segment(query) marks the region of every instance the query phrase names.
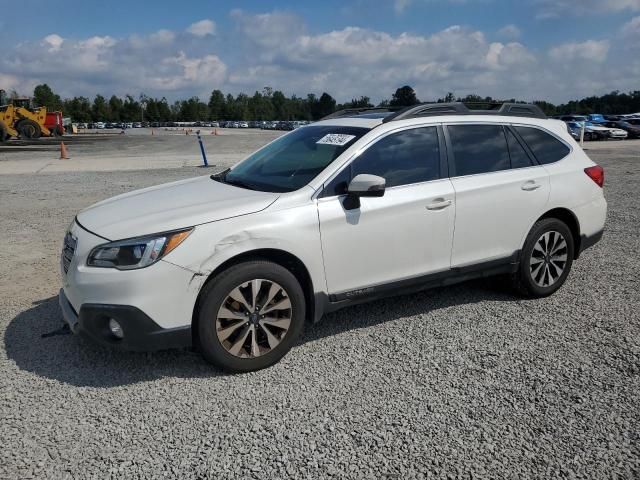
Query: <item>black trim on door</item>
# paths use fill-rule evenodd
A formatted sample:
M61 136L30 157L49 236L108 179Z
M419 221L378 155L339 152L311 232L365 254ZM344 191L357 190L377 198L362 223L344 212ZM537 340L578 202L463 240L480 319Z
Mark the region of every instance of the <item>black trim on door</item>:
M437 125L437 133L439 148L440 162L440 166L439 179L445 179L450 177L449 172L449 164L447 156L448 155L448 151L444 135L444 130L442 125Z
M329 301L333 307L340 308L351 304L364 302L395 295L414 292L458 283L473 279L517 272L520 256L519 250L508 257L463 267L455 267L445 271L393 282L384 284L366 287L358 289L329 295Z

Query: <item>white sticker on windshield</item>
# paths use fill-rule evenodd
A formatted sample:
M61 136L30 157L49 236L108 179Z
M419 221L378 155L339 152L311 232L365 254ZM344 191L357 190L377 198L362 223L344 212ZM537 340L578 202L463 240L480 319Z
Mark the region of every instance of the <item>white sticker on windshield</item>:
M328 134L316 142L318 144L323 144L339 146L343 146L350 142L356 136L345 134L337 134Z

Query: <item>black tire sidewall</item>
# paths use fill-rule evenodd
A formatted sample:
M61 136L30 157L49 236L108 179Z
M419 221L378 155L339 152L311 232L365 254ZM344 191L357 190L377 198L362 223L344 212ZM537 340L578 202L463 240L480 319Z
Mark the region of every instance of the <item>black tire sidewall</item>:
M206 285L200 297L198 317L198 329L199 347L204 358L211 363L229 372L244 372L253 371L268 367L276 363L292 348L304 329L306 305L304 293L296 277L284 267L268 261L251 261L233 266L218 275ZM288 294L292 305L292 320L287 334L280 344L270 352L257 358L245 359L236 357L226 351L217 338L216 329L216 317L221 304L232 289L245 282L258 278L274 281L283 287Z
M38 139L41 135L41 128L36 122L29 119L24 119L26 120L21 121L19 125L19 130L21 134L24 138L31 139ZM33 129L33 134L26 134L25 131L28 127Z
M568 226L563 221L556 219L550 218L541 220L534 225L528 236L521 254L518 276L522 286L531 297L545 297L550 295L563 286L570 272L575 254L575 246L573 236ZM567 243L567 263L561 277L552 285L548 287L542 287L536 284L531 275L529 262L532 252L535 245L542 235L549 231L557 231L562 235Z

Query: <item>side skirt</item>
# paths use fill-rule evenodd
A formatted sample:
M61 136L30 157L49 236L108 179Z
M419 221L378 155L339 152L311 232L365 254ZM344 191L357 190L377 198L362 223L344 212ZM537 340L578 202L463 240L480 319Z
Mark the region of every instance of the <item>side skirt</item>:
M349 306L397 295L411 293L434 288L451 285L474 279L490 277L503 274L513 273L517 271L520 257L520 250L506 258L463 267L453 268L446 271L379 285L329 295L326 302L318 302L325 305L317 305L324 314Z

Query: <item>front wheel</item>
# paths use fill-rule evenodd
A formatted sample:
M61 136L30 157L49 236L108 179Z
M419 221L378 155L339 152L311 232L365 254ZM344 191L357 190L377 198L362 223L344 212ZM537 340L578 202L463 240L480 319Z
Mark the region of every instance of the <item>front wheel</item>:
M41 137L42 131L40 125L36 122L30 119L23 119L17 124L16 128L19 132L21 137L27 139L37 139Z
M575 247L572 233L565 223L555 218L549 218L538 221L533 227L528 236L521 254L518 271L513 275L514 285L519 292L525 296L533 298L539 298L551 295L563 285L570 271L574 256Z
M295 276L290 271L279 265L268 261L250 261L229 268L208 283L201 296L198 318L198 328L200 349L206 360L227 371L244 372L258 370L275 364L290 350L303 331L305 316L305 299L303 291Z

